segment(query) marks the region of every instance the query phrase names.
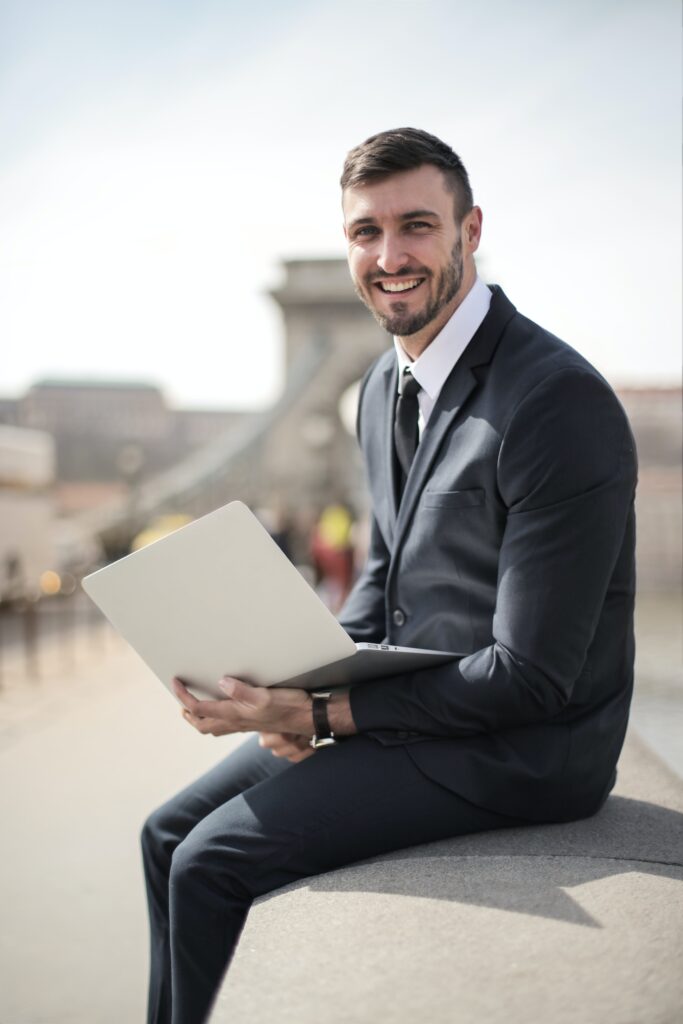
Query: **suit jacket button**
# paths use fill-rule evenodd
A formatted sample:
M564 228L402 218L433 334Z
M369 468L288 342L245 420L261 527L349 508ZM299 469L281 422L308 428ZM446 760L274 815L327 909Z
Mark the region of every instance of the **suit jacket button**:
M406 617L403 611L399 608L400 609L395 609L392 616L394 624L399 627L403 626L406 620Z

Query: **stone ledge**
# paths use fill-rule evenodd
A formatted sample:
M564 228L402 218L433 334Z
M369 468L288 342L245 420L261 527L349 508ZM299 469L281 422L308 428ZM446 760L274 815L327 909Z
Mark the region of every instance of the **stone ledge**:
M431 1024L678 1024L683 1001L683 784L632 734L621 758L618 786L599 815L579 822L486 833L410 848L291 885L254 903L233 963L217 1000L210 1024L275 1022L297 1024L323 1019L334 1024L406 1024L420 1018Z

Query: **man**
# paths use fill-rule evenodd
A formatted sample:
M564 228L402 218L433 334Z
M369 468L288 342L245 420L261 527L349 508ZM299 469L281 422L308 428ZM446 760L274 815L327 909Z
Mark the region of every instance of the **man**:
M350 269L358 295L394 339L394 346L365 375L357 422L372 494L372 536L367 564L339 617L353 639L462 652L455 662L354 687L348 692L313 698L300 690L261 690L230 678L221 684L227 700L200 703L176 682L186 721L203 733L257 732L256 737L150 817L143 835L152 935L152 974L148 1020L190 1024L204 1020L253 898L302 877L403 846L486 829L588 816L598 810L612 787L627 720L633 676L634 524L635 450L625 415L609 386L578 353L519 314L498 287L489 288L478 278L474 258L483 225L462 163L448 146L424 132L405 128L376 135L349 153L342 178L344 220ZM331 738L339 742L312 749L310 737Z

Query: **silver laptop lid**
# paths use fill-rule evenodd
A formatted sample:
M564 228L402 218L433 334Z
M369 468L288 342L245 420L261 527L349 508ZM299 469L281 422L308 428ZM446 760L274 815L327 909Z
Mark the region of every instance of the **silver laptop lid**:
M83 579L83 587L111 622L168 688L173 675L186 679L197 696L216 695L216 682L224 675L233 675L266 684L292 677L355 653L355 644L243 502L235 501Z

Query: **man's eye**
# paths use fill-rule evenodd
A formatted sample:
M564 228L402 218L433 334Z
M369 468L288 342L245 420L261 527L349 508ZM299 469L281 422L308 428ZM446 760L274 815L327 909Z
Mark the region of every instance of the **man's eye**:
M377 228L372 226L366 226L358 229L355 234L355 237L360 237L369 236L373 235L377 233Z
M409 222L406 226L407 228L412 229L419 228L417 229L425 228L429 228L432 226L427 222L415 221L413 222Z

